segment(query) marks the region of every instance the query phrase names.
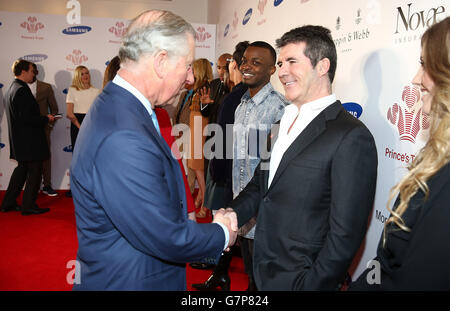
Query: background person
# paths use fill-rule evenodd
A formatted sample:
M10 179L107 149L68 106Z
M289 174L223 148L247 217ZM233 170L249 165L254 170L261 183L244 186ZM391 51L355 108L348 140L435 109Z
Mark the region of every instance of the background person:
M276 52L270 44L262 41L255 41L248 46L243 55L241 64L239 68L242 74L242 81L248 88L247 92L242 96L240 105L236 109L233 130L233 167L232 176L233 198L237 197L251 179L257 166L261 159L261 152L266 150L262 144L266 139L272 125L281 119L285 107L288 103L283 95L275 91L270 81L271 76L275 73ZM246 272L248 276L248 290L256 290L253 274L253 247L256 217L252 217L245 225L240 228L239 237L239 242Z
M66 99L67 108L66 113L67 118L71 121L70 133L71 139L72 150L74 150L79 130L82 123L89 109L93 103L96 97L100 94L100 90L92 86L91 83L90 74L88 68L84 66L77 66L75 70L71 86L69 88ZM71 192L70 190L66 192L66 196L71 197Z
M39 106L40 112L42 116L47 116L48 114L55 115L58 113L58 106L54 94L52 86L49 84L39 80L37 80L38 70L37 66L33 62L33 69L35 72L35 78L33 82L29 86L32 93L36 99ZM54 126L54 122L48 122L45 126L45 132L49 149L49 153L50 155L48 159L43 161L42 169L43 187L42 192L49 196L57 196L57 192L52 188L51 183L51 145L50 140L51 132Z
M4 99L8 124L10 151L10 158L17 161L18 165L14 170L11 176L1 207L1 212L16 211L22 210L22 215L42 214L50 210L47 208L39 208L35 202L40 187L42 170L42 161L49 157L49 150L44 130L44 126L49 122L53 122L55 118L51 115L41 116L38 105L27 83L31 83L35 78L35 71L31 62L20 59L14 62L12 66L12 71L15 78L5 95ZM17 199L23 188L25 186L21 208L17 203Z
M238 70L242 60L242 56L249 44L248 40L237 43L229 64L230 78L234 85L230 93L226 95L220 108L219 109L217 121L222 130L223 138L222 142L218 142L223 150L223 157L219 158L212 158L209 167L209 174L211 178L211 182L207 188L207 192L205 198L205 206L212 210L213 216L218 209L227 207L233 198L232 187L232 157L227 157L227 149L232 151L232 133L227 133L227 127L234 125L235 111L248 87L242 83L242 73ZM211 290L219 288L223 290L230 290L231 282L228 272L233 256L232 252L224 252L220 258L213 272L205 282L192 284L192 287L199 290ZM199 263L205 267L208 265Z
M189 107L190 111L189 121L190 135L190 156L187 161L189 171L188 174L188 179L192 194L195 186L195 181L197 181L199 188L195 201L196 207L201 207L197 215L198 218L205 218L208 210L203 205L206 186L205 179L205 160L203 148L204 146L206 137L203 132L208 123L208 118L202 116L201 112L200 91L204 88L210 88L210 82L212 79L212 68L210 62L204 58L194 60L193 67L194 83L193 88L193 92L191 104Z

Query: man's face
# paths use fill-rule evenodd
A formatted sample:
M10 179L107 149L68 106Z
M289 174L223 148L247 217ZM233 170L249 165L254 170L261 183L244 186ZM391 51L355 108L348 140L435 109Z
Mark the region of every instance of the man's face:
M24 82L29 83L33 83L35 79L35 75L33 66L30 63L28 70L26 71L22 71L23 77Z
M271 75L275 72L275 68L272 57L269 50L265 48L250 46L245 51L242 59L242 63L240 67L241 72L243 77L243 83L247 85L251 89L259 89L269 82Z
M226 57L220 57L217 62L217 69L219 76L220 80L223 81L224 79L224 75L227 70L227 67L228 65Z
M312 65L310 59L303 54L306 46L306 42L300 42L298 43L290 43L280 49L280 53L277 65L279 66L278 73L279 78L285 90L285 97L291 102L299 106L310 101L314 96L318 88L318 75L316 70Z
M33 65L33 70L34 76L32 82L33 83L37 80L37 76L39 72L38 73L37 67L36 69Z
M194 79L192 65L194 58L195 48L194 50L195 42L191 35L188 36L189 51L188 55L174 60L174 64L169 69L168 73L164 80L164 85L161 93L158 100L155 104L157 106L163 106L170 102L181 93L184 88L186 84L194 84Z

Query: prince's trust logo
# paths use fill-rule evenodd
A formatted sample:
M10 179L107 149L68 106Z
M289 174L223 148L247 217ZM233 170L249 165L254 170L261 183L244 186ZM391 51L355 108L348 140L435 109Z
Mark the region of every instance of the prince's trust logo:
M45 27L41 22L38 22L37 18L33 16L29 16L26 21L20 24L21 27L27 29L27 32L30 33L37 33L37 31Z
M78 49L76 49L71 52L73 53L66 56L66 60L71 61L73 65L77 66L88 60L88 58L86 55L82 54L82 51Z
M211 38L211 34L210 33L206 31L205 27L204 27L201 26L196 29L196 41L199 42L204 42L208 39Z
M405 86L402 93L402 98L403 104L400 105L396 103L388 109L387 118L392 125L396 126L400 139L400 140L414 142L419 132L423 129L428 129L430 125L428 115L423 113L422 107L419 103L420 97L420 92L418 86Z
M107 30L114 35L115 39L116 40L110 40L107 42L112 43L120 44L121 42L121 38L126 34L128 27L126 27L124 22L119 21L117 22L116 22L114 26L112 26Z
M34 16L29 16L26 21L22 22L19 27L26 29L28 35L22 35L21 37L22 39L43 40L44 38L37 35L37 32L41 29L45 28L44 24L38 21L38 19Z
M125 24L122 22L116 22L115 26L110 27L108 30L110 32L114 34L116 36L114 37L120 38L125 34L128 28L129 27L125 27Z

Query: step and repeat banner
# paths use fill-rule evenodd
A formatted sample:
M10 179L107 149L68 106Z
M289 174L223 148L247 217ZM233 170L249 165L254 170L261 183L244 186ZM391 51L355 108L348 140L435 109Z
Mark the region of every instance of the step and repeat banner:
M405 168L413 159L426 140L429 124L428 117L422 114L419 88L410 85L419 65L421 35L430 25L445 18L450 10L449 0L351 0L339 1L317 0L229 0L219 5L220 18L217 27L217 53L232 52L238 42L246 40L250 41L263 40L275 46L275 41L292 28L309 24L325 26L331 30L338 54L337 69L333 90L349 112L367 125L376 140L379 161L377 189L374 207L366 240L352 266L351 273L354 279L365 269L368 262L375 257L375 251L385 222L389 215L386 205L390 190L405 173ZM271 81L282 94L283 89L275 72ZM364 167L353 167L357 171L364 175Z
M38 79L51 84L58 104L59 112L65 116L66 108L65 100L68 88L71 84L74 70L78 65L86 66L90 71L93 87L102 88L103 74L109 60L118 54L122 36L126 31L129 20L124 20L107 18L81 17L80 25L71 25L67 23L66 16L28 13L4 12L0 11L0 41L3 47L0 57L0 190L6 190L11 175L18 162L9 159L10 152L9 148L7 118L4 110L3 97L14 78L11 69L13 62L18 58L23 58L36 63L39 71ZM70 121L65 118L56 121L51 136L52 168L52 184L55 189L69 189L69 171L72 155L72 149L70 143ZM197 33L196 40L196 57L209 59L211 63L215 68L216 25L204 24L192 24Z

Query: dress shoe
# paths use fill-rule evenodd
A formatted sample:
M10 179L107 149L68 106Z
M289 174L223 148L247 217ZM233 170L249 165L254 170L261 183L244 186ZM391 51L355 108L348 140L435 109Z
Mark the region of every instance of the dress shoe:
M23 209L21 214L24 216L31 215L42 214L47 212L51 209L47 208L39 208L36 204L33 208L27 209Z
M218 275L212 274L209 278L208 280L203 283L200 283L192 284L192 287L198 290L203 291L208 291L215 290L219 287L220 287L222 291L229 291L230 289L230 279L228 275L229 274Z
M15 206L9 207L5 207L1 208L1 212L19 211L21 210L21 206L16 204Z

